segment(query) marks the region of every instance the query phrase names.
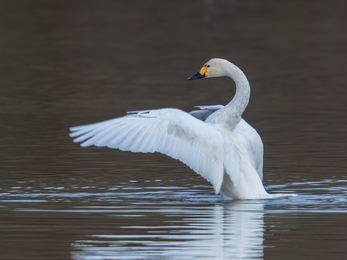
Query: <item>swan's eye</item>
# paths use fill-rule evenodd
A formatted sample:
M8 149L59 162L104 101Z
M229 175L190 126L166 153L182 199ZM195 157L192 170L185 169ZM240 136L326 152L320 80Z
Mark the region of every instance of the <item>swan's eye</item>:
M210 65L207 65L207 67L210 67Z

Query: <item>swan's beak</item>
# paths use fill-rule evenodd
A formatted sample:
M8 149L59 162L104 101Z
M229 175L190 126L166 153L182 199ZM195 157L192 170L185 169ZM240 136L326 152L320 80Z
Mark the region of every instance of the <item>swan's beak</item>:
M193 80L203 78L205 77L206 69L207 71L207 66L203 66L200 71L199 71L187 79L189 80Z
M196 73L195 74L188 78L188 80L193 80L203 78L205 77L205 74L201 75L200 72L200 71Z

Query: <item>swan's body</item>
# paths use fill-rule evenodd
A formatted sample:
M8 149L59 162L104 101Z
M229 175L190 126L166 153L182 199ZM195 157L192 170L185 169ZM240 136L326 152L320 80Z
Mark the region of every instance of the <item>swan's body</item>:
M223 59L211 59L189 80L198 78L228 76L236 82L236 93L233 99L225 106L219 105L198 107L202 110L194 111L187 113L178 109L165 108L165 109L129 112L126 116L88 125L72 127L70 136L75 137L74 142L83 142L80 146L105 146L127 151L148 153L159 152L181 161L187 165L210 182L214 187L216 194L220 193L223 200L238 199L261 199L284 198L296 195L293 194L268 194L265 190L262 183L263 173L263 144L259 135L246 121L241 118L250 98L250 88L248 80L241 70L233 64Z

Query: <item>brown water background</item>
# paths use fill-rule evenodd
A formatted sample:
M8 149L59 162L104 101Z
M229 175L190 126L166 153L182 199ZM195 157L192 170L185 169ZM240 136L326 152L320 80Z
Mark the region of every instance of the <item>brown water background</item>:
M347 100L346 58L347 34L347 2L338 0L296 1L237 0L145 1L65 1L15 0L3 2L0 7L0 158L0 259L76 259L80 260L125 259L347 259L347 164L346 160ZM225 78L187 82L187 78L198 70L202 64L212 57L225 58L238 65L248 77L252 87L251 101L243 117L261 134L265 146L264 169L264 185L269 192L298 193L298 197L286 200L222 202L207 182L181 163L160 154L135 154L104 148L81 148L68 137L68 127L100 121L124 115L126 111L167 107L174 107L189 111L196 105L226 104L234 94L233 82Z

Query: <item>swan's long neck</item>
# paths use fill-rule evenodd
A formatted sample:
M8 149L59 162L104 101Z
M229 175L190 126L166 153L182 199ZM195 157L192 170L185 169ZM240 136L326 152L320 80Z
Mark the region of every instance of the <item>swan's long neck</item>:
M236 118L241 118L241 117L247 106L250 98L250 85L244 73L236 66L232 64L230 64L229 74L228 76L233 79L236 85L236 92L234 97L226 106L228 112L232 116Z
M216 115L211 117L208 121L213 124L218 124L228 129L232 129L241 121L241 117L247 106L250 98L250 85L245 75L238 67L231 63L228 63L226 68L226 75L233 79L236 85L236 91L235 95L231 101L223 108L214 113Z

